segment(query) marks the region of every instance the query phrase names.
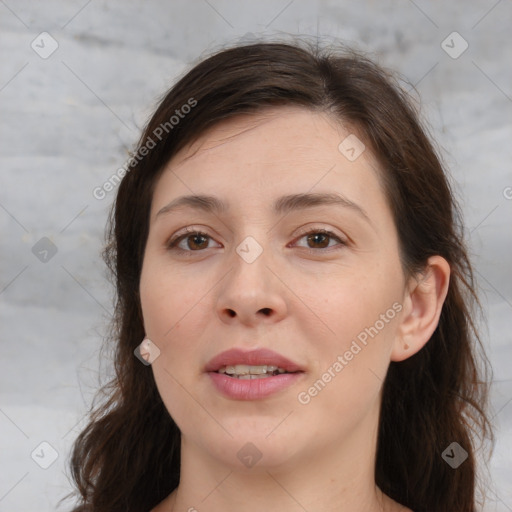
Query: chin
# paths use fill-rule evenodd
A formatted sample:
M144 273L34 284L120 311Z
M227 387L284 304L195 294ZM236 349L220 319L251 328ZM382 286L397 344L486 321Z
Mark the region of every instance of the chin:
M275 432L268 435L278 422L274 422L272 429L239 429L232 439L224 435L222 440L212 441L212 456L238 472L256 472L268 470L278 470L285 469L292 470L296 465L295 460L298 447L293 435L283 432L286 435L279 435Z

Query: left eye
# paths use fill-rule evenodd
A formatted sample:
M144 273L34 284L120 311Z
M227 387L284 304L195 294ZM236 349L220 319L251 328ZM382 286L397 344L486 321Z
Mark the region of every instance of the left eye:
M303 238L307 237L307 243L317 244L315 248L305 247L310 250L317 248L323 249L329 247L329 239L333 239L339 242L339 245L343 246L347 244L331 231L322 229L314 229L302 235L299 240Z
M208 234L198 231L189 231L175 238L169 243L168 248L186 252L194 252L209 248L209 240L213 240ZM309 250L324 249L330 246L330 241L335 240L340 243L338 245L344 246L347 244L331 231L322 229L315 229L301 235L299 239L307 238L307 244L316 244L316 247L305 247ZM182 242L186 242L186 248L182 246Z

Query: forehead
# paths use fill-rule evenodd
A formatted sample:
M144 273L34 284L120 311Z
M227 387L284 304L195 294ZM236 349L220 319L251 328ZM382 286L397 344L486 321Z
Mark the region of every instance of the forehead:
M321 112L294 106L283 106L276 108L269 108L253 114L242 114L219 122L204 132L190 145L184 148L172 158L172 169L177 169L193 159L197 162L204 159L223 157L228 153L242 160L248 160L255 157L259 160L269 157L278 158L278 161L301 159L309 154L316 162L323 152L326 159L331 158L333 153L337 153L339 143L351 133L350 129L333 116Z
M382 189L379 183L380 172L376 161L367 147L356 159L351 159L354 152L346 154L346 139L353 144L359 142L361 146L353 146L358 153L364 147L360 137L333 117L323 113L296 107L279 107L255 114L238 116L218 123L176 154L167 165L155 189L154 207L161 207L163 202L183 194L200 193L215 191L226 197L234 196L248 204L256 197L259 201L286 193L327 192L336 191L362 203L385 206Z

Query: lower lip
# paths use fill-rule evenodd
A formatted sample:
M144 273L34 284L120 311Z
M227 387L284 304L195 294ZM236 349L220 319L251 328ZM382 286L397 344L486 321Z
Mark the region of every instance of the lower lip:
M256 379L239 379L215 372L208 372L209 375L218 391L227 397L232 399L243 400L254 400L261 399L286 388L293 384L302 376L303 372L281 374L269 377Z

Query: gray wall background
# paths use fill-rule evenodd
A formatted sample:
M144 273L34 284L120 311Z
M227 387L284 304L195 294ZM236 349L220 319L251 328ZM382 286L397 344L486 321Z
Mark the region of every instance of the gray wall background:
M505 0L465 2L389 1L280 0L255 2L227 0L158 1L50 0L45 2L0 0L0 176L0 307L0 511L56 510L57 501L71 489L65 474L65 462L97 386L109 373L109 355L99 350L112 309L112 296L100 256L107 211L115 193L100 201L91 193L123 165L158 97L197 59L227 42L244 37L300 33L340 39L372 54L384 65L395 69L417 88L425 116L451 171L463 211L487 321L483 336L494 368L493 411L498 438L493 458L486 511L512 511L512 332L512 283L510 275L512 200L512 99L511 46L512 4Z

